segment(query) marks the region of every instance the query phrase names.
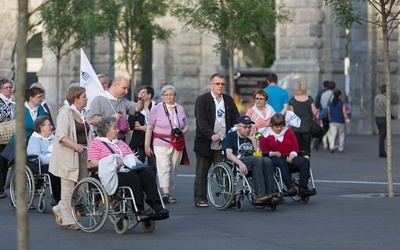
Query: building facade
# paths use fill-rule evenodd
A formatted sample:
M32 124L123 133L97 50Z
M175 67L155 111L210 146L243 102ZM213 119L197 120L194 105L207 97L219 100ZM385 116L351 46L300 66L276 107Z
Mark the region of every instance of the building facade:
M294 94L294 85L297 80L306 81L310 96L315 97L324 80L332 80L336 82L337 89L341 89L350 104L352 116L349 132L359 134L371 134L376 130L373 113L373 100L379 86L384 83L384 74L382 38L381 31L368 24L354 25L346 30L335 26L330 8L323 5L323 0L304 0L300 1L284 0L277 0L277 3L285 4L290 11L293 22L278 24L276 30L276 59L270 70L279 76L279 84L286 88L291 96ZM189 117L194 118L194 101L198 95L208 90L209 76L216 72L225 73L220 56L213 52L216 39L193 30L183 28L183 24L169 16L156 19L159 24L175 31L169 42L160 43L154 42L153 49L153 85L156 89L162 79L176 86L178 93L177 101L183 105ZM28 48L28 84L36 80L43 83L47 92L47 101L55 113L59 104L55 103L56 61L54 55L44 47L42 41L46 38L41 36L41 27L37 27L35 32L29 35ZM16 51L18 8L16 1L0 0L0 12L4 21L0 23L0 76L14 78ZM84 49L96 72L106 74L111 78L116 75L130 76L122 67L113 66L111 61L121 53L121 47L106 38L97 38L92 41L93 47ZM400 134L398 100L399 90L398 73L399 53L399 31L392 33L390 44L390 54L392 77L392 93L393 133ZM79 70L80 58L79 49L62 58L60 72L61 87L58 100L64 100L66 87L73 81L79 81ZM359 4L358 8L373 18L374 12L369 6ZM43 0L34 0L29 2L31 10L38 6ZM345 71L345 57L350 59L348 72Z

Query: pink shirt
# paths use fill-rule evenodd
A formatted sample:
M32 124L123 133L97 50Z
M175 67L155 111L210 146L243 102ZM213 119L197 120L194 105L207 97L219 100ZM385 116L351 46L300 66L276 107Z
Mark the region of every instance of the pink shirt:
M100 160L112 154L110 150L106 147L104 143L96 138L95 138L90 145L88 149L88 161L95 160ZM119 139L116 145L109 143L108 144L113 150L115 154L122 154L123 157L129 154L130 154L134 153L132 151L126 143L120 140Z
M159 134L165 135L165 139L169 141L170 140L172 127L178 127L182 130L188 123L184 110L182 106L176 103L177 114L176 112L169 114L169 119L167 116L164 108L163 103L159 103L152 108L149 115L148 124L154 126L153 132ZM172 147L169 142L166 142L158 138L154 138L153 145L157 146ZM170 126L169 120L172 121Z

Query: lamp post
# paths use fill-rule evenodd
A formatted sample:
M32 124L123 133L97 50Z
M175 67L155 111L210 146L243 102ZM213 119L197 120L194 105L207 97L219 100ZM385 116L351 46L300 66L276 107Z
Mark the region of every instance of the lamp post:
M350 69L350 65L349 48L350 38L349 40L350 30L351 29L347 28L345 30L345 52L344 65L345 83L345 92L348 104L349 103L351 103L350 96L350 77L349 73Z

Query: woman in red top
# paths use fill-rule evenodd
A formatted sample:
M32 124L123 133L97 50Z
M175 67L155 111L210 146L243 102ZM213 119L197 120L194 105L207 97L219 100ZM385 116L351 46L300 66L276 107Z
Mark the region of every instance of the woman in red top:
M310 190L307 185L310 168L310 163L308 159L298 155L299 149L296 137L293 131L285 126L285 120L283 114L278 113L271 116L270 127L263 132L263 136L260 138L259 145L262 152L270 157L275 167L280 167L283 182L287 188L287 193L284 195L292 196L298 194L291 180L290 168L297 169L300 174L299 188L298 195L315 195L316 193L315 189Z

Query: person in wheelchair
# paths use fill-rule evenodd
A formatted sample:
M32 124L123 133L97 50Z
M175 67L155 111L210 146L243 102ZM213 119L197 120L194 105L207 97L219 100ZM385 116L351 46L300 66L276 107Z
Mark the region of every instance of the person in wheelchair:
M286 196L293 196L298 194L300 196L305 196L315 195L316 193L315 189L309 189L307 184L310 172L310 163L309 159L298 155L299 151L298 143L294 132L289 128L285 127L285 119L283 115L278 113L271 116L270 126L262 132L263 136L260 137L259 144L260 148L264 155L266 155L270 157L275 167L278 167L281 171L283 182L288 190L285 193ZM300 172L299 190L297 191L292 182L290 170L292 168Z
M88 157L89 167L103 167L102 160L104 160L111 155L118 155L122 156L113 158L112 163L106 167L109 167L118 165L123 167L124 163L130 157L134 159L136 168L133 170L117 173L118 179L118 186L127 186L131 188L134 196L138 211L137 212L138 215L148 216L165 219L169 217L169 211L163 207L157 188L155 176L151 173L150 169L140 162L126 143L117 139L119 130L117 128L117 119L112 116L107 117L103 117L99 122L97 126L97 131L98 137L93 140L88 149ZM144 210L144 193L146 197L146 202L152 209ZM103 183L103 179L101 183L105 186L112 183Z
M280 203L280 199L276 197L277 195L275 188L274 173L272 161L266 157L261 157L253 156L253 154L258 148L254 134L251 134L252 127L254 123L248 116L240 116L237 120L237 130L228 133L223 141L222 148L225 152L227 158L235 163L239 166L241 172L246 175L251 171L254 183L256 198L257 201L275 204Z
M60 178L55 176L48 172L48 166L50 162L50 158L53 146L54 139L55 137L53 133L53 127L51 124L50 118L47 116L41 116L36 118L33 125L33 132L28 141L27 150L27 155L36 155L39 157L41 168L42 166L41 172L49 174L51 182L52 192L54 201L53 204L57 204L61 198L61 183Z

